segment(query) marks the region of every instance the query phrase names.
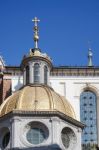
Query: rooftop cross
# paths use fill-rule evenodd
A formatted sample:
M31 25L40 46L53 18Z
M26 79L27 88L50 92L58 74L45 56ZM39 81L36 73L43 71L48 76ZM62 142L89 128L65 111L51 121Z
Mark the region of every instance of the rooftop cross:
M39 33L38 23L40 20L36 17L33 19L32 20L34 23L34 36L35 48L38 48L38 42L39 38L38 31Z
M37 26L37 23L41 21L36 17L33 19L31 20L33 21L35 26Z

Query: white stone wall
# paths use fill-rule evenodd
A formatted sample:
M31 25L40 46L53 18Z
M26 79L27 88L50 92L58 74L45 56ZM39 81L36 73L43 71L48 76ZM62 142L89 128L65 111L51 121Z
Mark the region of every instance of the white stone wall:
M96 93L97 97L97 101L99 101L98 98L99 92L99 77L55 77L51 76L50 79L50 81L51 85L56 92L66 97L66 99L70 102L74 109L76 115L76 119L79 120L80 120L80 95L82 91L85 91L83 90L87 88L89 89ZM99 102L96 104L98 104Z
M11 81L12 79L12 93L16 91L23 86L23 76L12 76Z

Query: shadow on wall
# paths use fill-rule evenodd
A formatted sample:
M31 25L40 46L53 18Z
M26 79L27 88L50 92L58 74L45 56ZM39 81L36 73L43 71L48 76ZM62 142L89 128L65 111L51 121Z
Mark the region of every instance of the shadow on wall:
M10 87L6 92L5 98L3 99L5 99L10 96L12 92L11 91L11 84Z
M42 146L38 147L26 148L16 148L6 149L9 150L63 150L56 144L54 144L50 146Z

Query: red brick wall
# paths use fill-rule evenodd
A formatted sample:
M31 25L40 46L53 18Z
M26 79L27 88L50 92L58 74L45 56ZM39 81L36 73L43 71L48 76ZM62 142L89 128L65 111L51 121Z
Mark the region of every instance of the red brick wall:
M2 76L0 76L0 106L4 100L9 96L11 95L11 82L10 75L5 75L5 74Z
M4 79L3 82L3 95L2 100L4 101L7 97L11 95L11 79Z

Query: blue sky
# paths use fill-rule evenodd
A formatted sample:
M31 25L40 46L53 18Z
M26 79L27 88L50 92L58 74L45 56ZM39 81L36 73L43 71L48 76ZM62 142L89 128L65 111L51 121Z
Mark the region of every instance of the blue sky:
M93 61L94 65L99 65L99 8L99 0L0 0L0 53L3 57L7 65L20 65L23 55L28 53L30 48L34 48L33 35L33 22L30 20L36 16L41 20L39 24L40 31L39 35L40 35L39 47L42 51L47 53L53 60L53 64L57 66L62 65L70 65L72 66L76 65L80 66L83 65L87 65L88 41L90 41L90 46L93 52Z

